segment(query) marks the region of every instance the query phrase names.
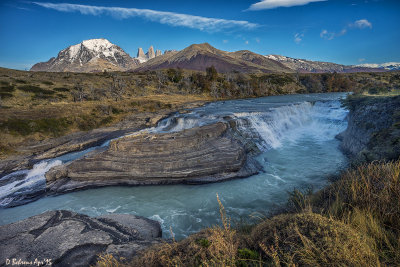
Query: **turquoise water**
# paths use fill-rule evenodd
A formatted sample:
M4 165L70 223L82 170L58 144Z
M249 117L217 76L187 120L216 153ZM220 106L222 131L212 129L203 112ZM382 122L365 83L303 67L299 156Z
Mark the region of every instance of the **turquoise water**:
M263 152L256 158L265 168L260 174L247 178L205 185L185 185L126 187L108 187L81 191L54 197L46 197L34 202L13 208L0 209L0 224L10 223L48 210L65 209L87 214L93 216L112 213L127 213L139 215L160 221L165 237L170 237L170 227L177 240L203 228L219 223L219 211L216 197L217 193L233 221L260 216L287 202L288 192L296 188L306 188L311 186L316 190L328 184L327 177L345 168L348 161L338 148L339 142L334 136L347 127L346 119L347 111L340 107L339 99L345 94L315 94L311 95L301 95L270 97L256 99L216 102L186 114L177 114L161 122L159 126L148 130L153 132L176 131L224 119L228 116L239 121L239 129L254 140Z

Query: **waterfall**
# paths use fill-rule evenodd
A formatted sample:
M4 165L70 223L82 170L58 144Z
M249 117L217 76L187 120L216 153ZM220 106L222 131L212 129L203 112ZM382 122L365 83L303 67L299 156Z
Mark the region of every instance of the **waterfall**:
M296 142L305 135L311 135L313 140L322 142L333 139L335 135L345 130L346 126L344 122L347 112L341 105L337 95L321 95L288 96L243 100L216 102L183 114L177 113L161 121L155 127L141 130L150 133L157 133L174 132L205 125L220 121L235 120L241 135L257 145L261 151L280 148L286 142ZM25 195L31 195L43 191L46 184L45 173L53 167L82 157L89 152L99 148L93 147L83 151L70 153L56 158L39 162L30 170L17 171L0 178L0 208L12 205L14 201L22 201ZM293 102L277 102L283 98L287 101L297 100ZM99 147L108 146L109 140ZM298 101L299 97L303 101Z
M266 112L244 113L236 113L234 114L238 119L237 123L240 131L247 132L246 135L258 139L257 145L261 150L275 149L281 146L283 140L294 142L304 134L313 135L316 140L322 141L331 139L340 132L345 130L346 124L343 123L348 111L341 107L340 101L320 102L314 103L308 102L272 108Z

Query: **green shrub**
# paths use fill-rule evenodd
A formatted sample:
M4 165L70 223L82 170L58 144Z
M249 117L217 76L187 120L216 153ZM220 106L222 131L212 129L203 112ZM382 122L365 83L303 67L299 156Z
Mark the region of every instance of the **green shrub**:
M54 91L40 88L41 87L30 85L26 85L22 86L19 86L18 89L23 91L26 92L38 94L51 95L55 93Z
M205 248L209 247L210 245L210 243L208 239L204 238L200 239L198 239L197 242L199 245Z
M24 136L38 132L46 134L50 134L54 136L58 136L64 133L69 127L69 123L68 119L64 118L44 118L35 120L25 119L9 119L5 121L0 122L0 129L3 131L7 131L15 135L20 135Z
M11 93L4 92L0 92L0 97L3 99L9 98L13 97L13 94Z
M40 83L47 85L54 85L53 82L47 81L43 81Z
M15 91L15 86L13 85L7 85L0 87L0 92L3 93L10 93Z
M70 91L70 89L63 87L57 87L52 89L55 91L60 92L66 92Z

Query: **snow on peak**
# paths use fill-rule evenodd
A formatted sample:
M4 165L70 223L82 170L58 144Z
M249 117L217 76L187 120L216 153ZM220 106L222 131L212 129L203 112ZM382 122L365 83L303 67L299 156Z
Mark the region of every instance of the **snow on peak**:
M68 48L69 59L73 60L80 56L80 51L84 48L85 48L93 53L95 57L102 57L100 56L116 58L115 57L116 52L117 53L121 53L120 49L115 45L106 39L102 38L98 39L91 39L82 41L80 44L73 45Z
M101 52L102 50L109 49L114 45L106 39L102 38L100 39L94 39L86 40L82 42L82 45L89 49L97 52Z
M355 66L359 67L376 68L381 68L389 70L394 69L400 69L400 63L398 62L389 62L380 64L372 63L367 63L356 65Z

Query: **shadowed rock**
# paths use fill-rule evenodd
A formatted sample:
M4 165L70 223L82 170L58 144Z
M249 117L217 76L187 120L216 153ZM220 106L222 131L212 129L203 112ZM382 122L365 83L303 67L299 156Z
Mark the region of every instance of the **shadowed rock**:
M157 222L138 216L122 214L110 215L95 218L73 212L60 210L62 211L49 211L12 224L0 226L0 260L2 264L6 263L6 259L28 261L51 259L52 266L88 266L96 263L97 255L108 252L118 258L131 259L138 251L160 242L161 232L160 226Z
M400 101L400 97L360 97L349 100L350 113L348 119L348 128L336 137L341 140L340 149L351 157L352 163L358 163L371 162L375 160L397 160L400 154L400 131L399 127Z

